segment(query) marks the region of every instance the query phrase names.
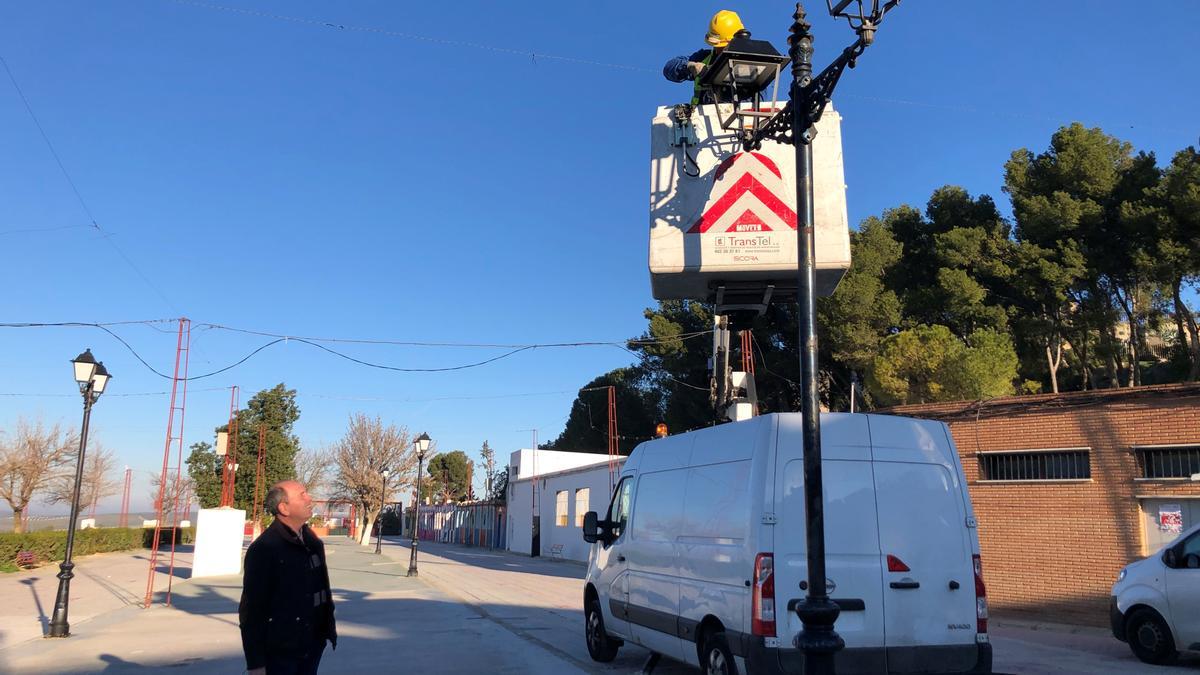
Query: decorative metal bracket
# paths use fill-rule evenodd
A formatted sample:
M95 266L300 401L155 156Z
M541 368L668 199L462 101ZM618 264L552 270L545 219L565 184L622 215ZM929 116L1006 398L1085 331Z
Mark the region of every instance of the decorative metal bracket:
M783 109L764 124L756 133L748 134L743 140L744 149L748 151L759 149L765 139L792 146L797 140L794 136L792 122L793 106L798 100L803 107L804 115L803 122L805 131L800 134L799 142L807 144L811 143L816 134L815 125L823 114L846 67L854 68L858 57L865 51L868 44L861 36L854 44L844 50L839 57L808 83L800 85L798 95L796 91ZM798 83L793 83L794 91Z

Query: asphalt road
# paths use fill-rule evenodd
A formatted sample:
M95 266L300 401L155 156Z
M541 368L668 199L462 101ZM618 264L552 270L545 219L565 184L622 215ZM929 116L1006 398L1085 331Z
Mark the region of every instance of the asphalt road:
M589 659L583 639L582 582L586 569L575 562L526 557L505 552L421 542L419 567L421 578L472 607L477 613L572 663L584 671L598 673L638 671L648 652L627 644L613 664L596 664ZM994 672L1032 675L1073 673L1128 675L1152 674L1163 675L1200 673L1200 655L1186 655L1172 667L1154 667L1137 661L1125 644L1115 640L1105 628L1056 625L994 618L990 625L995 661ZM695 668L663 661L655 673L697 673ZM387 542L388 554L400 558L406 555L405 542Z
M487 550L422 543L418 578L407 578L408 542L386 541L382 556L338 536L327 541L340 638L337 651L326 650L321 673L405 672L428 673L598 674L639 672L649 652L627 644L612 664L591 662L582 636L582 565ZM72 637L61 641L40 638L53 597L53 568L0 576L0 674L191 672L195 674L244 672L236 610L241 590L241 576L190 579L189 556L179 557L171 605L141 609L138 602L145 590L147 563L142 553L81 557L72 589ZM1190 657L1172 668L1144 666L1103 629L1026 623L992 618L997 673L1200 674L1200 657ZM654 672L663 675L698 672L693 668L664 660Z

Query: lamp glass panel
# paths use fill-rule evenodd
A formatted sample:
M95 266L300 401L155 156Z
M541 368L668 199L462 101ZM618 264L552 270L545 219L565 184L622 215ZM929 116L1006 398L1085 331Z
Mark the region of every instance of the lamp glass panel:
M106 374L97 373L93 378L93 389L94 393L99 394L103 393L110 376Z
M81 385L85 384L91 380L94 374L96 367L96 362L78 361L73 361L75 380Z

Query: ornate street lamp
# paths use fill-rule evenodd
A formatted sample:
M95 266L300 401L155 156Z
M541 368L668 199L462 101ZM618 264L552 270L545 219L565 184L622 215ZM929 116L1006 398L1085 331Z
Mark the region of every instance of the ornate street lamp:
M417 556L420 502L420 493L421 477L423 469L423 462L431 442L430 437L424 432L414 440L414 446L417 452L418 460L418 468L414 491L414 499L415 505L410 556L410 563L407 576L411 577L418 576Z
M386 483L391 471L385 468L381 472L382 481L381 494L381 505L379 513L377 517L377 525L378 529L376 546L375 551L376 554L381 554L381 546L383 525L382 524L383 510L386 504Z
M846 19L859 38L814 78L812 69L813 39L802 3L797 3L788 43L793 78L789 101L785 108L762 127L746 134L742 142L747 150L758 148L765 138L795 146L799 277L798 282L800 360L802 384L802 413L808 588L806 598L795 609L804 627L793 643L804 652L804 670L807 675L834 674L834 656L845 644L833 627L840 611L828 595L825 559L824 512L817 376L818 369L815 306L815 272L814 201L812 171L812 141L816 134L815 125L822 115L845 68L854 66L858 58L874 40L875 33L885 14L899 4L898 0L826 0L830 15ZM854 4L858 11L847 11Z
M96 362L89 349L73 359L74 376L84 400L84 409L74 488L72 496L70 515L64 558L58 575L59 583L53 615L49 627L49 637L66 637L70 635L68 615L69 594L74 565L72 561L73 543L80 506L79 502L91 408L105 389L110 376L102 362Z

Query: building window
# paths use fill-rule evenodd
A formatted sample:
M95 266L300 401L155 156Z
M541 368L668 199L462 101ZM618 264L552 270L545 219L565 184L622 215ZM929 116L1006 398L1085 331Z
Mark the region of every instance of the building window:
M555 524L559 527L566 527L568 524L568 495L567 491L556 491L555 516Z
M583 488L575 490L575 527L582 528L583 526L584 515L590 510L590 488Z
M1190 446L1174 446L1134 447L1141 469L1141 478L1146 479L1188 479L1194 474L1200 473L1200 444Z
M1086 480L1091 478L1090 467L1090 452L1088 448L1073 448L1071 449L1033 450L1010 452L988 452L979 454L980 481L1043 481Z

